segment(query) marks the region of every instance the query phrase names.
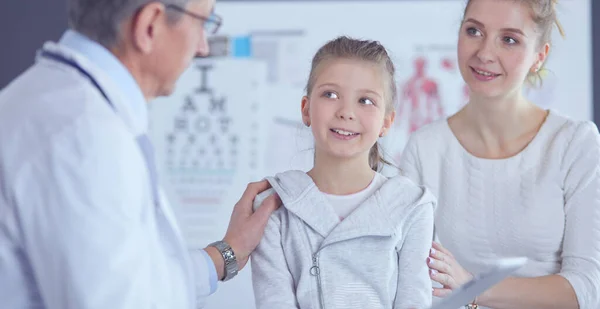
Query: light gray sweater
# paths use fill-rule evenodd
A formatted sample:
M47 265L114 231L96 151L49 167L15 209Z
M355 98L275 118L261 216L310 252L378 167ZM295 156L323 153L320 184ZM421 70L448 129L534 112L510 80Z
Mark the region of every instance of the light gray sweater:
M398 176L387 180L378 191L341 222L310 177L302 171L289 171L267 178L274 188L258 196L255 201L255 208L274 190L280 197L284 205L271 216L261 242L251 258L254 291L257 309L282 309L296 308L307 309L374 308L428 308L432 302L432 283L429 276L426 261L433 236L433 213L437 202L434 196L426 189L415 184L406 177Z

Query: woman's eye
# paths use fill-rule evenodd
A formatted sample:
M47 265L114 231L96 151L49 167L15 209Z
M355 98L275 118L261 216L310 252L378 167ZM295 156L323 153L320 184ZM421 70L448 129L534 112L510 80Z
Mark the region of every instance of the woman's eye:
M471 27L470 27L466 29L467 34L471 35L472 36L481 36L481 35L480 31L475 28Z
M504 42L511 45L517 44L518 42L517 40L511 37L507 37L509 36L503 38Z
M373 101L368 98L361 98L359 101L360 103L368 105L373 105L374 103Z

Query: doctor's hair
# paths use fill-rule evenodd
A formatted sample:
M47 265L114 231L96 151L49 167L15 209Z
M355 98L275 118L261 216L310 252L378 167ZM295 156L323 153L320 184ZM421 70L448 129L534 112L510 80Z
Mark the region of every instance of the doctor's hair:
M397 94L395 76L395 67L385 47L378 41L356 39L345 36L340 36L328 42L319 49L313 57L308 81L306 87L306 96L310 98L314 85L315 81L322 68L329 60L342 59L351 59L368 62L379 66L384 77L386 90L384 94L385 106L385 111L386 115L394 111L395 107L394 104ZM369 151L369 165L375 171L380 171L383 165L393 165L385 160L380 150L379 142L376 142Z
M563 39L565 36L565 32L558 18L556 6L559 0L511 0L518 5L525 5L530 11L530 16L537 27L537 31L539 35L538 46L540 48L546 44L552 45L552 33L554 25ZM527 77L528 84L532 86L541 85L543 77L546 73L545 63L542 64L538 71L530 71ZM467 12L469 7L473 0L468 0L463 15L463 20Z
M68 19L70 28L79 32L107 48L111 47L116 44L119 37L119 28L124 21L133 16L145 6L153 2L159 2L165 5L176 5L182 7L186 7L191 1L203 1L201 0L68 0ZM167 18L170 23L175 23L181 18L183 14L172 10L167 10Z

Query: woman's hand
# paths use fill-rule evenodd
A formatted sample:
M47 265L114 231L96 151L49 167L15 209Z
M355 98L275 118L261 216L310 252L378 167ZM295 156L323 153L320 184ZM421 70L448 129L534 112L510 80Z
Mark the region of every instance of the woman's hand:
M433 295L437 297L444 297L450 294L455 289L461 286L472 279L473 275L461 266L456 260L450 251L449 251L440 244L434 241L430 251L430 255L427 262L430 269L430 275L431 279L443 285L443 288L433 288Z

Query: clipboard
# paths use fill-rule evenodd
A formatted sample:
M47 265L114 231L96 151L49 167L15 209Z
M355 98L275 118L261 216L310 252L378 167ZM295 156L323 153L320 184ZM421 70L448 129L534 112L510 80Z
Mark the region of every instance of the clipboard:
M528 258L522 257L516 257L514 258L505 258L494 261L489 269L477 275L473 279L454 291L449 295L433 306L429 309L454 309L463 308L468 304L472 302L476 297L512 274L526 264Z

